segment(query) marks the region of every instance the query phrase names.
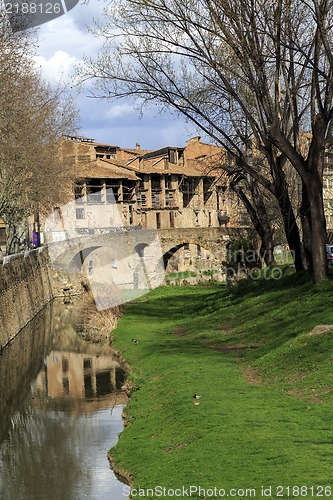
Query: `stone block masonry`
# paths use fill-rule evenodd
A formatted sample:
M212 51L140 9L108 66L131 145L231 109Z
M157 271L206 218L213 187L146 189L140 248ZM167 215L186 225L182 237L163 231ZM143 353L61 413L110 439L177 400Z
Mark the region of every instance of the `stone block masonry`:
M8 262L0 266L0 349L4 348L17 334L46 304L52 300L53 294L48 265L48 258L46 252L33 251L25 255L12 256Z

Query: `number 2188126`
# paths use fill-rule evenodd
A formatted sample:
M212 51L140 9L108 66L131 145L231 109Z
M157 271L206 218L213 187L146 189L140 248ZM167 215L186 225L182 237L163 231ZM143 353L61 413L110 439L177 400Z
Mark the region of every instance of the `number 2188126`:
M33 3L35 2L29 3L25 2L21 3L18 2L14 3L5 3L5 7L6 13L10 15L15 14L58 14L63 12L63 9L61 3L50 3L52 2L45 3L39 2L41 3Z

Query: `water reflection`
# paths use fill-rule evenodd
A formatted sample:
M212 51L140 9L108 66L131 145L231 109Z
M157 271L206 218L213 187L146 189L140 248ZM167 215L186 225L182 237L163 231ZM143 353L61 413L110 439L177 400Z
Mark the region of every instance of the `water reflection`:
M100 500L121 499L123 485L114 477L107 460L107 450L114 445L122 428L121 415L126 398L121 388L124 381L124 372L112 355L108 346L91 345L86 343L75 333L71 320L71 308L56 303L52 308L47 308L15 340L0 360L0 392L2 411L0 417L1 431L0 462L0 499L36 500L55 499L70 500L93 499Z

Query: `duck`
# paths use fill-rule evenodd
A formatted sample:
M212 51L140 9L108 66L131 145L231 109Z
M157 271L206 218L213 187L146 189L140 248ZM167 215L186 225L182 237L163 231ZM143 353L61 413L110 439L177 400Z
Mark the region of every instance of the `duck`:
M139 340L133 338L131 341L136 344L140 343L139 342Z
M202 396L197 394L194 394L193 397L194 399L198 399L202 398Z

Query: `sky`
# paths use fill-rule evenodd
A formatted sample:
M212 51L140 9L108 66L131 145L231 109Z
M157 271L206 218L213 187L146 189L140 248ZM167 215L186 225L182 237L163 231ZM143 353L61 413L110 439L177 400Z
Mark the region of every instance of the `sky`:
M75 102L79 112L80 129L79 134L99 142L131 148L135 148L137 143L144 149L156 149L166 146L185 146L186 140L198 134L197 130L182 119L165 112L161 114L157 108L147 109L141 118L138 111L128 101L119 101L113 102L102 99L91 98L88 91L84 90L80 95L75 94ZM69 12L62 16L39 27L37 35L39 48L36 58L36 63L40 68L45 79L54 84L60 81L64 83L69 82L75 66L82 61L83 55L95 57L102 46L103 40L94 37L88 30L87 25L92 24L92 19L100 16L104 2L97 0L90 0L88 4L80 3Z

